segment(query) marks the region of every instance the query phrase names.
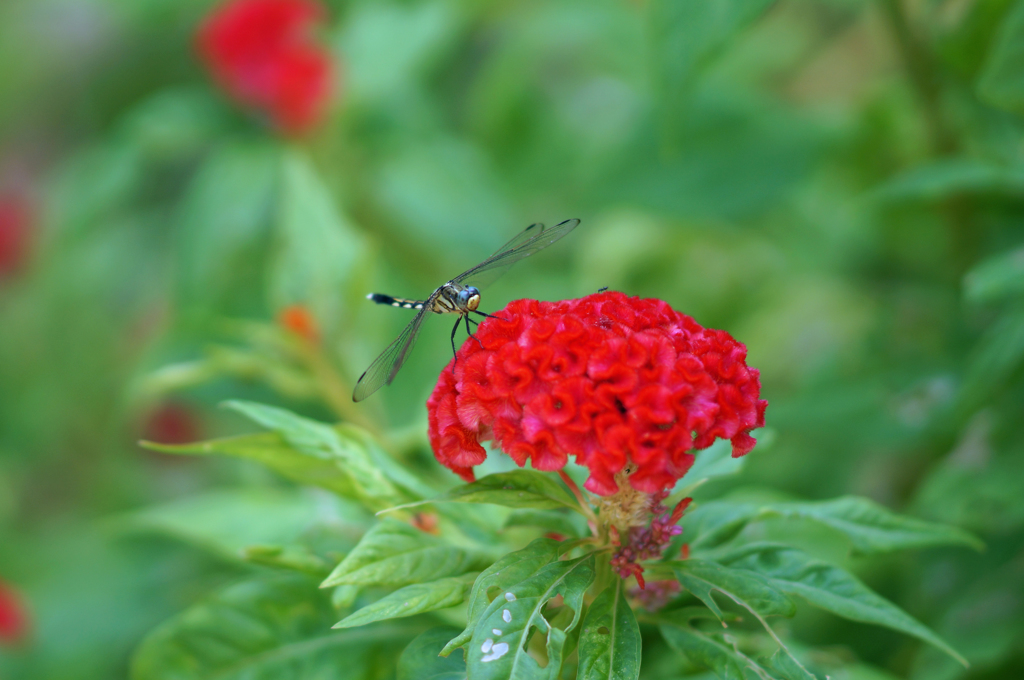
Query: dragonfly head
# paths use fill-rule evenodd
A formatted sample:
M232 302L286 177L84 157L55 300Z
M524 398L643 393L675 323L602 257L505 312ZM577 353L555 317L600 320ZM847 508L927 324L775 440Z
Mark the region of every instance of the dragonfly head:
M480 293L478 289L472 286L468 286L458 292L458 299L460 307L467 309L470 311L476 311L480 302Z

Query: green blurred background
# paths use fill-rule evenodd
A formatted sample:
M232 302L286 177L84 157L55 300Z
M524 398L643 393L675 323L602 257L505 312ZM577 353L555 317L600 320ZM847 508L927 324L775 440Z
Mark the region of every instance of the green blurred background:
M21 594L32 622L26 640L0 647L0 677L123 678L131 650L154 625L237 576L243 566L167 536L126 530L124 519L148 507L220 489L280 486L270 473L228 461L179 459L139 449L139 437L172 442L250 431L241 418L215 406L226 398L250 398L326 419L347 415L407 438L410 450L426 461L424 400L449 356L447 323L430 323L397 382L357 408L317 392L316 366L298 361L277 318L291 304L311 310L338 397L406 323L408 315L363 300L369 290L417 298L481 259L530 222L582 218L577 231L484 291L485 310L522 296L551 300L590 294L602 286L665 300L706 326L726 329L749 347L749 364L760 368L773 443L755 450L739 485L809 500L860 493L902 512L969 528L988 542L985 553L933 550L854 563L864 581L934 628L975 664L966 671L903 636L810 613L794 623L805 642L834 647L903 678L1024 678L1024 260L1024 0L594 0L491 2L468 0L331 0L325 39L337 59L338 81L328 120L301 141L284 141L222 96L194 54L194 32L213 4L207 0L4 0L0 5L0 195L24 208L0 278L0 579Z

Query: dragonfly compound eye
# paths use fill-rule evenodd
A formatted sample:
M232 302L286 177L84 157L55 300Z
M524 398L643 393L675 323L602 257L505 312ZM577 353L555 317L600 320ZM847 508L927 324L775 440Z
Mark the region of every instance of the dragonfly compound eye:
M465 304L466 308L474 312L478 307L481 299L480 294L478 289L474 287L467 287L466 289L460 292L460 296Z

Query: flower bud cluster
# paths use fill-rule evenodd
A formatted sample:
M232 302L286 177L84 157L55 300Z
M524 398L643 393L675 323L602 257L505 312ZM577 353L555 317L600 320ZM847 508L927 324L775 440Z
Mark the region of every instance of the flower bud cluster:
M645 587L638 587L630 589L629 594L634 601L645 609L652 612L660 610L665 606L677 595L681 592L681 587L677 580L658 580L647 583Z
M613 555L610 563L612 567L622 578L635 577L641 589L645 589L645 584L641 562L660 558L674 536L682 534L682 528L677 524L692 499L686 498L679 502L671 512L661 502L669 495L667 490L651 496L649 509L653 518L648 526L633 526L628 528L624 542L617 529L613 529L618 538L618 548Z

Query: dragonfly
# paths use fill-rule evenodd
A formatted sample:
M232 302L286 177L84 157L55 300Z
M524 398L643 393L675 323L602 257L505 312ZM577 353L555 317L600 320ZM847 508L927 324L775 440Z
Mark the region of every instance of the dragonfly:
M407 358L418 336L424 320L430 313L459 315L451 332L452 351L455 355L455 335L461 323L465 323L467 334L473 338L470 323L479 324L469 316L473 313L483 317L498 318L479 310L481 299L479 287L485 286L502 275L515 263L549 246L569 233L580 223L580 219L568 219L548 229L541 223L533 223L482 262L450 280L434 290L426 300L415 300L374 293L367 294L367 299L379 304L418 311L416 315L397 338L380 354L359 378L353 392L353 401L358 402L367 398L383 386L391 383Z

